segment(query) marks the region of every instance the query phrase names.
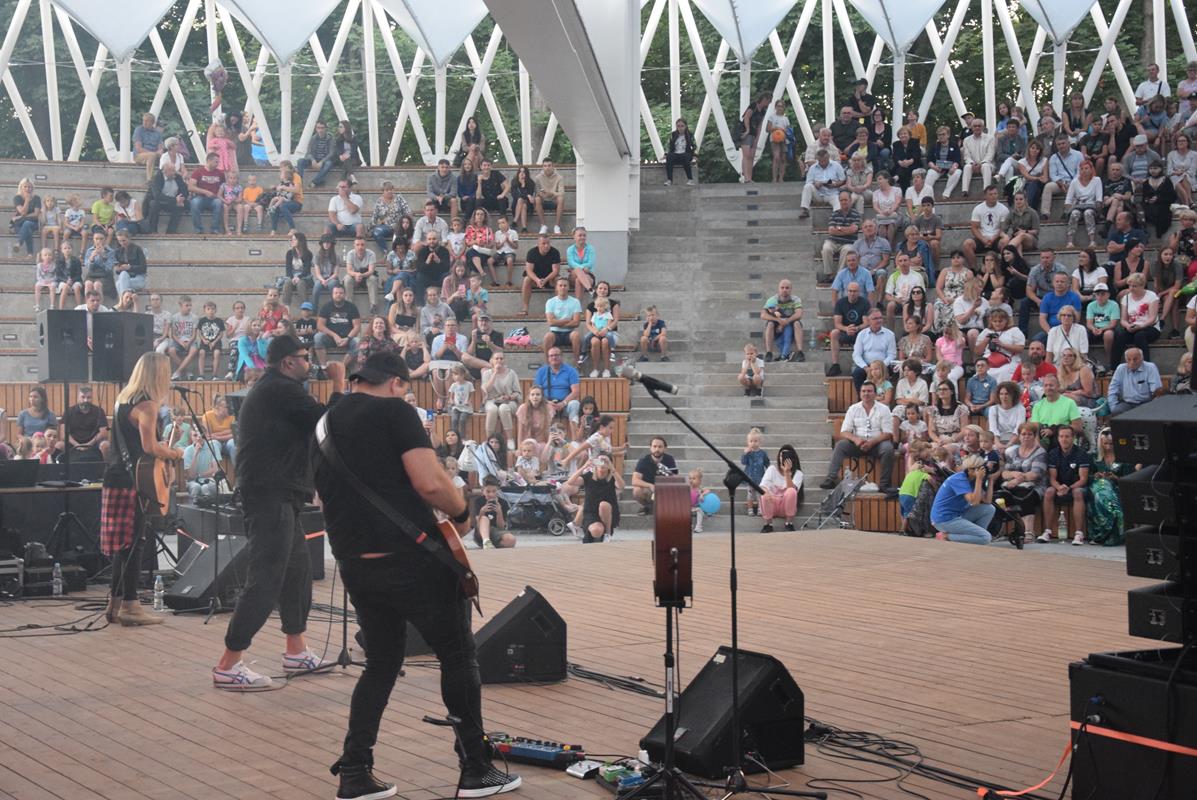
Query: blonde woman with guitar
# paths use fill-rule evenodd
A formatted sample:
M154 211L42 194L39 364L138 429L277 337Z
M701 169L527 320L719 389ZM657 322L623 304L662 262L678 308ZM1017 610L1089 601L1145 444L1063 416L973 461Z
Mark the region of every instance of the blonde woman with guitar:
M112 459L103 477L101 523L101 550L112 558L111 590L106 612L107 620L129 626L160 624L164 618L148 614L142 608L137 596L147 517L164 514L169 497L168 464L182 459L182 450L160 442L159 410L167 400L170 389L171 363L166 355L146 352L136 363L128 383L118 395L113 414L113 438ZM152 483L155 475L160 483L158 489L145 486L146 478Z

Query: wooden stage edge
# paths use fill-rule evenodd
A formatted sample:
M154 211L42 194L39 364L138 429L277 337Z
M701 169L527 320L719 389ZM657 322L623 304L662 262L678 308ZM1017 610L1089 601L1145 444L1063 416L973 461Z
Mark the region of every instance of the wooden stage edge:
M744 537L739 543L741 644L782 659L805 692L807 715L843 729L869 731L916 743L930 763L1016 789L1036 784L1050 772L1068 742L1068 663L1095 652L1143 646L1126 635L1126 590L1141 583L1125 576L1123 564L1096 559L1033 557L1017 551L853 532L831 531ZM242 696L211 690L209 671L220 650L227 619L186 616L148 629L111 628L90 634L4 639L0 678L0 798L332 798L336 788L327 768L338 756L356 672L298 679L279 691ZM568 623L570 660L591 669L663 683L664 614L652 604L650 549L644 541L472 553L482 583L484 609L492 616L528 583L541 592ZM488 730L584 744L592 753L631 755L663 710L661 701L572 678L554 686L484 686L484 709ZM395 687L376 751L376 769L411 800L452 797L456 771L449 734L418 722L423 714L442 714L436 669L412 666ZM680 665L682 686L729 638L726 537L695 541L695 604L682 614ZM514 798L609 798L604 788L544 769L519 765L525 786ZM808 744L805 766L781 773L797 789L813 779L881 778L894 772L830 759ZM81 616L72 604L30 601L0 605L0 629L61 623ZM250 650L258 669L277 674L284 640L272 620ZM310 624L309 643L335 658L340 630L321 617ZM976 793L912 777L904 785L936 800L976 797ZM901 798L902 790L892 782L842 784L867 798ZM315 602L340 601L330 573L315 589ZM1059 777L1040 793L1054 797L1060 790ZM824 783L833 799L853 796Z

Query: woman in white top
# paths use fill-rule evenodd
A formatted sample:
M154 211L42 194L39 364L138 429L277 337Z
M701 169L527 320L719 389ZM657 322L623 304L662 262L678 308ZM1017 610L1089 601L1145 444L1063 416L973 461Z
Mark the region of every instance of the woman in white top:
M1004 381L997 387L997 402L987 410L987 429L994 433L995 439L1003 448L1013 443L1018 435L1018 427L1027 419L1027 412L1021 401L1021 391L1016 383Z
M1174 148L1167 156L1167 170L1176 190L1179 202L1184 205L1191 205L1193 198L1193 190L1197 183L1197 151L1192 150L1189 136L1184 133L1179 133L1174 140Z
M802 485L803 477L796 452L792 445L786 444L779 447L776 462L768 467L760 483L764 493L760 499L760 512L765 521L761 533L773 532L773 520L777 515L785 518L785 530L794 531L793 520L797 513L799 493Z
M787 132L790 128L790 124L785 112L785 100L779 98L775 103L772 111L765 117L766 133L770 145L772 168L772 182L779 183L784 182L784 176L788 160L787 155ZM780 137L773 132L780 131Z
M1080 251L1078 255L1078 267L1072 273L1072 290L1080 295L1085 305L1094 298L1096 286L1104 283L1108 285L1110 281L1110 277L1105 267L1100 265L1095 251L1091 248Z
M858 213L863 214L865 202L870 202L872 197L873 169L867 160L865 151L859 150L850 157L848 166L846 170L847 182L844 187L852 196L854 207Z
M934 196L933 187L926 185L926 169L918 168L911 173L911 185L906 189L905 196L907 222L914 221L920 214L923 197Z
M1065 305L1060 308L1057 314L1059 323L1049 330L1046 346L1048 361L1059 364L1060 357L1064 350L1070 348L1081 355L1087 355L1089 347L1088 332L1079 319L1079 311L1070 305Z
M1003 310L995 309L989 314L989 326L978 335L973 352L979 352L985 356L990 364L990 375L999 382L1009 381L1017 368L1015 358L1021 355L1025 348L1026 337L1016 325L1012 325L1010 315Z
M1150 344L1159 338L1159 297L1153 292L1146 289L1146 280L1142 273L1134 273L1128 279L1128 291L1121 299L1121 314L1115 334L1114 349L1112 366L1122 363L1125 350L1132 346L1141 349L1144 361L1151 361Z
M873 191L871 201L876 216L875 221L878 227L878 234L887 240L892 248L895 241L896 225L903 198L901 189L891 183L891 175L883 169L875 175L879 187Z
M982 281L976 277L972 277L966 282L963 293L953 301L952 312L958 326L965 336L971 352L975 352L975 346L979 334L985 327L984 323L985 317L989 310L988 300L981 296L981 287Z
M514 416L518 406L523 398L520 382L516 374L505 365L505 352L495 351L490 360L491 368L481 370L481 382L486 420L487 437L500 434L500 424L507 437L508 451L514 451L516 430Z
M1092 162L1086 159L1081 162L1077 179L1070 182L1065 201L1065 207L1068 212L1068 234L1067 249L1075 249L1074 238L1078 224L1083 217L1089 237L1089 246L1093 247L1096 242L1096 229L1097 215L1102 206L1103 195L1101 178L1096 177Z

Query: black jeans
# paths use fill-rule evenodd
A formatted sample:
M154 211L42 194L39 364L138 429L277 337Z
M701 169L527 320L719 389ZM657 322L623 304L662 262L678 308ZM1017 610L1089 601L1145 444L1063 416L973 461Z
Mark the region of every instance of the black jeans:
M310 558L298 516L305 499L291 491L242 489L243 507L249 551L246 583L239 598L225 637L225 645L230 651L248 650L254 635L263 627L277 603L282 630L285 634L299 634L305 631L311 604L312 576Z
M666 153L666 169L667 179L673 181L673 171L675 165L681 165L684 169L688 180L693 180L692 165L692 157L686 154Z
M449 714L462 719L458 732L465 752L457 751L464 770L475 771L491 763L482 725L480 677L471 627L468 601L462 596L455 576L440 563L404 554L374 559L348 558L340 561L340 570L364 637L367 664L354 690L341 764L373 764L372 752L381 718L404 659L407 621L411 622L432 648L440 663L442 700Z

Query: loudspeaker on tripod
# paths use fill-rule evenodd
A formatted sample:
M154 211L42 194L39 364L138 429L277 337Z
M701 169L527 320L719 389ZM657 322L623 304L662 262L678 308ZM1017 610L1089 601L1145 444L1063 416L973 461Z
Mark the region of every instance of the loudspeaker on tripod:
M87 312L70 310L45 310L38 313L36 321L37 329L37 368L39 381L88 381Z
M248 562L247 539L242 536L230 536L220 535L218 545L205 546L194 542L180 561L179 576L164 595L165 606L177 611L205 608L214 594L220 602L221 607L226 609L234 607L241 589L244 585ZM219 562L213 567L219 549Z
M804 763L804 695L784 665L771 655L739 650L738 675L743 759L732 752L732 648L723 645L682 692L676 704L675 764L684 772L710 778L724 777L726 769L742 763L745 772L763 772L762 764L770 769L786 768ZM665 747L665 720L663 716L640 744L655 762L663 761Z
M540 682L564 680L566 676L566 624L543 596L527 585L521 593L476 633L476 648L482 683Z
M126 382L129 378L133 368L140 356L153 348L153 316L148 314L114 312L93 315L93 350L92 379L98 381Z

